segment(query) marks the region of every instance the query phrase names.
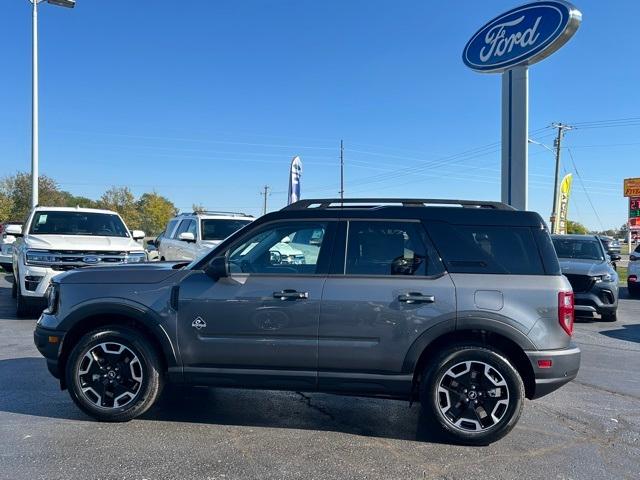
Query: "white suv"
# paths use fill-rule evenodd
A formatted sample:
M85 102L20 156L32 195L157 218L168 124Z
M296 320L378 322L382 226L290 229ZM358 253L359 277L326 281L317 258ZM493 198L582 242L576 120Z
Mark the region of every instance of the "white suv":
M159 238L158 252L161 261L190 261L204 254L223 240L241 228L255 220L252 216L241 213L219 212L195 212L190 214L184 213L170 220L164 232Z
M15 238L13 235L6 233L6 227L10 230L17 231L16 227L21 227L20 222L14 222L8 221L0 224L0 267L8 271L12 271L12 261L13 243L15 242Z
M7 234L17 237L13 250L13 295L16 299L17 316L27 315L36 307L44 307L46 303L45 296L51 279L62 272L79 267L106 264L142 262L147 261L147 255L142 246L137 240L144 238L144 232L136 230L130 232L122 219L117 213L107 210L60 207L36 207L30 214L23 228L14 225L7 227Z

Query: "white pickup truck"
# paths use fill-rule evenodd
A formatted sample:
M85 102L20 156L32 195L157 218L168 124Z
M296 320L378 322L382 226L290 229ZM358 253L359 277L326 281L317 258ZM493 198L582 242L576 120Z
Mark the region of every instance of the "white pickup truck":
M23 227L12 225L7 227L7 233L17 238L13 250L13 295L16 299L17 316L24 316L34 311L36 307L44 308L46 304L46 294L51 278L67 270L85 266L137 262L147 261L147 255L142 246L137 240L144 238L144 232L137 230L129 231L121 217L117 213L107 210L61 207L36 207L30 214Z

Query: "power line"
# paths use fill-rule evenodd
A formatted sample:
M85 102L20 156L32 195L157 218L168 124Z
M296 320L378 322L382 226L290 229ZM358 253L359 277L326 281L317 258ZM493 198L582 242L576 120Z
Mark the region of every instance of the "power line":
M582 188L593 211L600 225L602 230L605 230L604 226L598 213L595 208L590 196L585 186L581 176L578 170L572 154L571 149L567 148L568 152L575 172L580 182Z

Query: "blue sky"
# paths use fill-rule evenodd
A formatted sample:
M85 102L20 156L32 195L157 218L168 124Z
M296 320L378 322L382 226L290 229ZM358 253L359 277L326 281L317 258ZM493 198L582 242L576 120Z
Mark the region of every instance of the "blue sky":
M260 214L262 185L270 185L269 209L281 208L286 200L288 163L295 154L303 159L302 197L335 196L339 189L339 141L345 140L346 192L347 196L400 196L499 199L500 76L476 74L463 65L460 54L467 40L484 22L521 2L497 0L453 2L353 0L284 0L258 1L78 0L74 11L43 4L40 9L41 170L73 193L95 198L112 185L129 185L136 194L155 189L186 210L195 202L211 209L231 209ZM554 121L573 123L640 117L640 46L627 20L640 17L640 1L578 0L584 21L575 37L557 53L530 69L530 128L532 137L552 147L554 131L547 128ZM622 178L640 175L640 120L573 129L565 136L564 169L574 171L570 153L583 181L575 178L569 217L595 229L618 226L625 221L626 203L622 196ZM0 24L0 176L30 169L30 3L26 0L4 0ZM544 147L530 146L530 208L548 218L551 209L553 157Z

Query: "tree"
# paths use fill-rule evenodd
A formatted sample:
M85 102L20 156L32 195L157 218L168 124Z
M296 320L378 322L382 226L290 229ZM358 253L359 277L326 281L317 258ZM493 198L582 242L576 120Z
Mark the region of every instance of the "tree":
M194 213L202 213L206 212L206 208L201 204L192 204L192 209Z
M31 208L31 174L20 172L14 175L5 177L0 181L0 220L5 220L9 219L18 221L26 219ZM42 174L39 178L39 205L50 206L66 206L66 195L71 195L66 192L61 191L56 181Z
M139 229L141 226L141 217L135 197L128 187L115 187L115 186L105 192L97 203L99 208L115 211L121 215L129 229Z
M177 209L171 201L155 192L142 194L138 202L138 211L141 217L141 229L144 230L146 235L155 236L162 232L171 218L177 214Z
M568 220L567 221L567 234L588 234L589 232L587 228L583 225L580 223Z

